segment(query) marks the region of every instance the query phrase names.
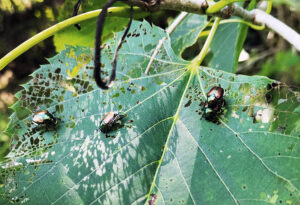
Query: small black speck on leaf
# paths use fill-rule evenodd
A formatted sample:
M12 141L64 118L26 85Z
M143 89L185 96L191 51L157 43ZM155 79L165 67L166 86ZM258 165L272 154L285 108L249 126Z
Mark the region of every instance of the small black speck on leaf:
M55 74L56 72L57 74L61 72L61 70L62 69L58 68L55 70Z
M191 99L183 106L185 107L189 107L191 104L192 103Z

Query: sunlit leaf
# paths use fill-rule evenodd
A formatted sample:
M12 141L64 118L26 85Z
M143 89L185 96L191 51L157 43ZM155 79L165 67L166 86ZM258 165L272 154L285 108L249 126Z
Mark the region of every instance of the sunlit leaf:
M78 204L146 204L150 203L159 204L263 204L277 203L296 204L300 203L300 181L299 112L300 108L299 93L292 91L286 86L264 77L236 75L206 67L190 67L190 62L181 60L171 48L170 39L166 40L154 62L149 77L143 74L158 41L167 34L162 30L145 22L134 22L118 58L118 76L113 88L107 91L98 89L93 80L93 66L91 49L81 47L69 47L51 59L49 65L44 65L32 75L33 79L24 85L24 89L17 94L19 100L13 109L21 108L33 111L38 108L47 110L61 120L56 130L49 130L45 127L37 127L31 123L32 114L18 118L18 111L11 116L11 123L6 132L13 137L10 157L1 165L1 203L15 202L29 204ZM225 90L225 110L218 123L209 122L202 117L205 100L203 91L207 92L214 86L222 86ZM105 114L112 111L118 111L126 115L123 121L123 127L105 134L99 130L100 121ZM122 31L104 45L103 60L104 76L110 73L112 56ZM78 65L78 57L90 63L83 63L76 76L72 78L66 73Z
M96 19L92 19L80 23L81 30L79 30L74 26L69 27L59 32L54 35L54 42L56 49L58 52L65 49L65 45L82 46L94 47L94 43L96 24ZM129 20L128 18L113 17L105 18L105 24L102 37L103 41L107 40L113 36L113 32L117 32L125 28ZM101 9L106 2L105 0L97 1L99 0L93 0L91 1L83 1L80 8L79 13L86 12L97 9ZM76 4L77 0L69 0L64 3L64 6L61 10L59 19L63 20L64 19L72 17L74 5ZM121 5L119 3L115 5Z

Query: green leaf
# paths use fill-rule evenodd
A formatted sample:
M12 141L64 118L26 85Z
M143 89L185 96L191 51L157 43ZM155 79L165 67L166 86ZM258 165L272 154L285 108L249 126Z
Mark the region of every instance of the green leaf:
M31 122L31 115L21 120L13 113L8 133L13 137L12 150L7 161L3 162L1 168L1 204L15 202L29 204L75 204L149 204L149 199L155 204L262 204L279 203L296 204L300 203L300 182L299 116L300 104L296 97L300 95L266 77L236 75L206 67L190 67L190 62L184 61L173 52L169 39L165 41L152 66L151 75L147 76L143 74L158 41L167 35L162 30L145 22L133 22L129 36L119 53L118 62L118 76L113 88L107 91L99 90L93 80L93 67L91 49L81 47L69 47L49 60L50 64L41 66L33 75L33 79L17 95L20 101L14 106L21 106L29 110L46 109L61 120L56 130L48 130L44 127L37 128ZM224 114L220 118L220 124L215 124L206 120L202 117L205 100L202 90L207 93L213 86L221 85L226 91L224 98L226 102ZM126 113L122 127L106 134L98 130L102 116L111 111ZM103 53L104 75L110 72L112 56L121 33L107 42ZM83 66L75 77L68 75L67 70L78 69L79 58Z
M224 24L219 26L211 45L211 51L210 56L208 59L208 66L216 69L225 71L235 73L238 64L238 60L243 47L244 42L246 38L248 31L248 26L240 23L230 23L228 24ZM252 0L249 4L248 9L254 9L257 2L256 0ZM239 5L242 6L244 2L240 2ZM235 16L231 18L236 18Z
M54 35L54 43L57 52L61 51L61 50L65 49L65 45L82 46L94 47L94 43L96 24L97 19L92 19L80 23L81 30L79 30L73 26L74 27L69 27L61 31ZM105 41L112 37L113 37L113 32L118 32L125 28L128 23L129 19L125 18L115 17L109 17L105 19L105 23L103 31L102 40ZM106 2L107 1L101 0L102 1L97 0L87 1L83 1L80 8L79 13L86 12L97 9L101 9ZM72 16L74 6L78 0L69 0L65 2L64 6L61 10L59 19L63 20ZM125 5L120 3L119 3L115 5Z
M91 19L80 23L81 28L79 31L77 28L73 27L69 27L55 34L54 38L54 42L56 49L57 53L58 52L64 49L65 49L65 45L82 46L94 47L96 24L96 19ZM105 41L112 37L113 37L113 32L121 31L121 30L127 26L129 20L127 18L115 17L109 17L104 21L106 22L104 27L103 32L102 40Z
M247 26L239 23L227 23L219 26L213 40L211 45L211 49L207 59L209 66L216 69L225 71L235 73L237 65L239 56L242 49L245 38L247 34ZM174 31L171 35L171 41L172 47L177 55L181 55L186 48L195 44L200 33L203 31L207 24L206 16L204 16L193 14L189 14L179 25Z
M82 13L87 12L92 10L101 9L103 6L107 1L105 0L91 0L85 1L83 0L79 8L78 15ZM77 0L65 0L65 1L62 8L60 10L58 19L61 21L65 19L70 18L73 14L75 4L79 1ZM117 2L113 5L116 6L122 6L126 5L126 4L119 2Z
M171 38L171 44L174 51L177 55L181 55L185 48L191 46L195 43L196 43L198 37L205 27L207 23L207 17L203 15L189 14L184 18L184 19L176 28L172 33L170 36Z
M236 71L239 56L243 46L243 44L247 34L247 26L239 23L230 23L224 24L219 26L216 32L216 34L212 42L211 47L210 59L208 63L209 66L216 69L225 71L233 73Z

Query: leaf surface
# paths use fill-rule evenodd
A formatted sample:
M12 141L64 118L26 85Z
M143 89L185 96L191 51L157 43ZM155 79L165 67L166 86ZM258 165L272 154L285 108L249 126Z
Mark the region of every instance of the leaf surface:
M208 63L209 66L216 69L234 73L236 70L240 53L241 52L244 40L247 33L247 26L237 23L231 23L229 24L220 25L218 29L211 45L211 51L210 55L212 56Z
M234 73L236 72L239 57L243 47L244 42L246 38L248 30L248 26L244 24L240 23L228 23L219 26L211 45L210 57L208 59L208 66L216 69ZM255 8L256 0L252 0L249 4L248 9L252 9ZM243 1L236 4L243 6ZM231 19L236 19L236 17L232 17Z
M300 174L299 119L300 111L299 94L292 91L286 86L264 77L236 75L206 67L190 68L190 62L181 60L173 51L168 36L152 66L151 75L147 76L143 74L158 41L167 35L162 30L145 22L134 22L118 58L118 78L113 88L107 91L99 90L92 79L93 67L91 49L81 47L69 47L49 60L49 64L43 66L33 74L33 78L17 96L20 100L14 106L15 112L11 117L11 123L6 132L13 136L12 145L13 149L8 160L2 163L1 169L2 175L1 204L13 203L38 204L42 201L46 204L154 204L277 204L283 203L292 204L300 203ZM207 93L212 87L220 85L225 89L225 110L218 125L208 121L202 117L205 98L203 93ZM37 127L31 123L32 116L29 112L38 108L47 110L60 119L58 130L48 130L44 127ZM126 114L123 127L105 134L98 130L102 117L111 110ZM118 33L115 37L107 42L103 54L103 75L110 73L110 63L117 43L122 33ZM77 71L76 77L70 76L74 67ZM82 63L79 70L77 62Z
M187 14L187 15L171 34L170 36L171 38L171 44L174 51L177 55L181 55L184 50L185 49L190 46L191 46L196 42L199 35L203 30L205 27L207 23L207 17L203 15L189 14Z

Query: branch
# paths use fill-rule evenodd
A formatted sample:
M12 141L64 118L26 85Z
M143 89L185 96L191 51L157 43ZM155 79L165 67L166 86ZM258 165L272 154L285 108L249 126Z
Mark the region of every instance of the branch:
M229 18L232 16L236 16L253 23L261 25L264 25L275 32L281 36L295 47L300 52L300 35L294 30L282 22L270 15L263 11L256 9L249 11L241 7L236 4L230 4L219 11L215 13L209 14L215 16L222 18ZM207 8L217 4L211 1L209 3L205 0L128 0L123 2L132 5L139 6L146 9L151 11L163 9L164 10L171 10L182 11L199 14L206 14ZM236 1L232 0L230 1Z
M300 51L300 35L294 30L279 20L268 14L262 11L257 9L258 10L253 10L254 16L254 22L257 23L264 24L269 28L281 36L291 44L299 51Z
M248 11L236 5L232 6L233 11L233 15L240 17L248 21L250 21L257 24L261 24L264 25L275 32L281 36L291 44L299 51L300 51L300 35L294 30L290 27L285 24L281 21L261 10L257 9L250 11Z
M151 11L163 10L167 10L184 11L189 13L204 14L205 14L205 10L208 8L208 4L206 0L123 0L124 3L134 6L137 6L145 9Z

